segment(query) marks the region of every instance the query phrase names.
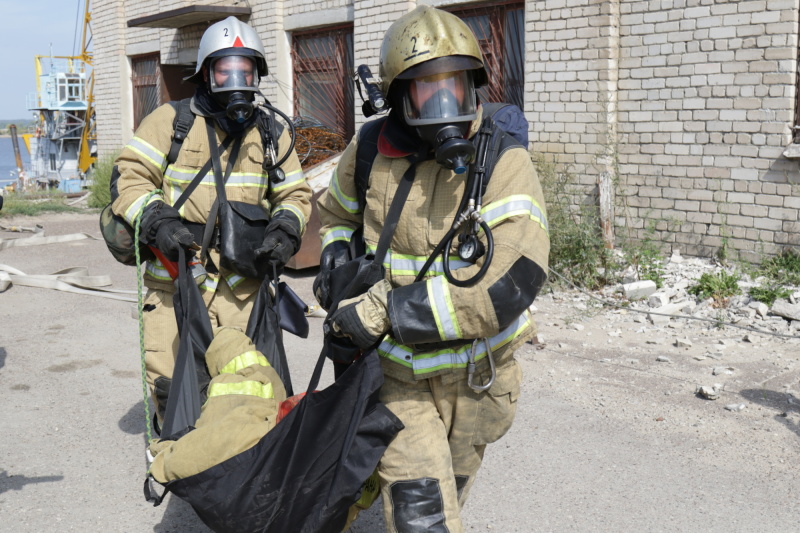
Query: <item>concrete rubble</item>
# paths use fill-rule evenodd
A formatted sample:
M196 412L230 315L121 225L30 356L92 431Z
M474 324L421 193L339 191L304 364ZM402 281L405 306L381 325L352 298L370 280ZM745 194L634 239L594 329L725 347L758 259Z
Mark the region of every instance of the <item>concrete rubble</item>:
M788 301L779 299L771 306L750 298L749 289L759 285L758 281L750 279L746 274L739 273L741 294L730 298L725 302L714 302L712 298L701 299L689 293L688 289L695 285L704 273L714 274L726 269L715 261L705 258L688 258L675 251L663 265L663 286L657 289L652 281L631 281L620 286L617 290L628 298L630 311L643 313L651 325L662 327L674 322L676 318L687 315L692 317L730 323L774 333L792 334L800 328L800 290L796 287L788 287L793 291ZM632 279L629 272L626 281Z
M584 338L581 347L594 346L599 350L616 349L616 357L597 358L602 362L648 368L648 362L658 363L660 370L648 369L675 378L680 374L691 383L696 396L707 400L732 399L749 383L768 382L782 371L793 384L782 385L788 394L790 388L800 388L795 373L800 374L800 288L788 286L790 296L768 305L749 296L750 289L764 285L763 279L753 279L740 269L735 269L741 293L721 301L695 296L691 291L703 274L734 273L734 268L707 258L682 257L677 251L661 265L661 287L649 280L638 280L632 268L625 271L622 284L603 288L591 293L571 290L540 295L561 303L568 319L562 324L552 324ZM754 362L776 366L776 374L754 375ZM599 331L588 326L587 314L603 313L604 321ZM746 403L724 405L728 411L739 412L745 409ZM710 374L724 383L701 384Z

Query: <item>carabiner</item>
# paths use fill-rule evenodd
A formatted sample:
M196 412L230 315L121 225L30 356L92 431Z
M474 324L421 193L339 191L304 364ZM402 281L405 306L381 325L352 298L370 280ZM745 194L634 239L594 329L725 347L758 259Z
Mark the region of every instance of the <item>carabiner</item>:
M467 368L468 378L467 383L470 388L478 392L486 391L491 387L495 380L496 376L496 370L492 352L488 339L483 338L487 351L487 357L489 361L491 373L491 376L487 383L483 385L473 385L473 379L476 367L475 360L477 345L479 339L474 339L472 347L469 353L469 360Z

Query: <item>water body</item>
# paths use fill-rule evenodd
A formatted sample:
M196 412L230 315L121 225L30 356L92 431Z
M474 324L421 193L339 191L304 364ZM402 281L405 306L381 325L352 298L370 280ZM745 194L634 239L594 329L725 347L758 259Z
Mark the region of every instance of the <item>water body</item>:
M0 137L0 188L17 181L17 167L13 147L12 139L9 137ZM30 155L21 136L17 136L21 156L25 169L30 169Z

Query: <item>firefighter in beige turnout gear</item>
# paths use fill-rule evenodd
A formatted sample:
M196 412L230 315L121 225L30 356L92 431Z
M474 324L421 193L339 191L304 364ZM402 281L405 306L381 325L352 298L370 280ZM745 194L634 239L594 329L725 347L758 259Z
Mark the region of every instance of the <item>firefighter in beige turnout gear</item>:
M242 138L241 147L225 185L226 199L262 206L271 217L263 245L259 251L259 260L280 269L298 249L310 211L311 190L306 182L296 153L292 152L281 166L283 181L271 180L265 165L264 129L259 121L265 112L255 105L259 79L267 73L263 46L254 29L232 17L208 27L201 40L196 71L189 79L199 85L190 105L194 120L174 162L168 165L167 156L171 148L176 110L169 104L162 105L146 117L116 161L117 181L112 185L113 211L133 225L141 212L141 240L159 249L168 260L177 260L179 247L189 248L202 241L203 230L216 197L214 172L208 172L180 209L171 207L210 158L209 138L206 127L206 117L212 117L217 145L229 136ZM148 261L143 282L148 288L143 307L147 381L154 393L158 417L162 420L179 341L172 299L175 288L171 278L160 260ZM212 238L205 267L209 276L199 285L213 325L245 329L261 280L246 277L220 267L219 254ZM291 142L288 128L277 139L277 162L287 153ZM221 168L227 169L230 149L221 153ZM155 189L164 191L148 198Z
M331 316L333 330L364 349L377 343L386 380L379 397L406 425L387 450L378 467L387 531L403 533L421 532L432 533L465 531L459 515L483 458L486 445L500 439L513 423L522 375L513 352L535 334L535 325L528 309L546 279L549 245L546 214L541 187L527 150L517 147L501 153L485 192L480 212L494 238L493 258L484 276L471 286L461 287L443 275L442 257L438 257L420 282L414 279L458 214L460 200L464 197L466 177L457 151L477 133L483 113L473 90L487 80L477 41L467 26L454 15L422 5L394 22L385 36L380 57L380 73L391 110L377 140L378 153L371 168L364 209L359 204L355 179L357 135L345 150L328 189L319 202L323 246L320 271L314 285L319 303L330 302L330 271L350 258L348 242L357 228L362 227L367 252L375 251L391 200L410 161L405 156L417 152L423 142L432 148L427 159L416 164L415 177L384 262L386 277L362 296L342 301ZM462 260L451 250L450 270L456 280L469 280L483 266L486 253L475 262ZM497 374L487 391L478 390L491 379L491 357ZM477 365L470 382L468 368L472 357Z

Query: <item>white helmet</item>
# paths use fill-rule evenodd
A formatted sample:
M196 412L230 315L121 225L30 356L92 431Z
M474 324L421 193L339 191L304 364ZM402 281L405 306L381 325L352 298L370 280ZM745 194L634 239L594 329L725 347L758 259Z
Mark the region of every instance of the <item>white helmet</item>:
M197 64L195 73L184 79L196 83L202 83L202 68L207 59L233 55L251 57L255 62L260 77L265 76L268 72L263 44L255 30L247 24L232 16L229 17L208 27L202 36L198 50Z

